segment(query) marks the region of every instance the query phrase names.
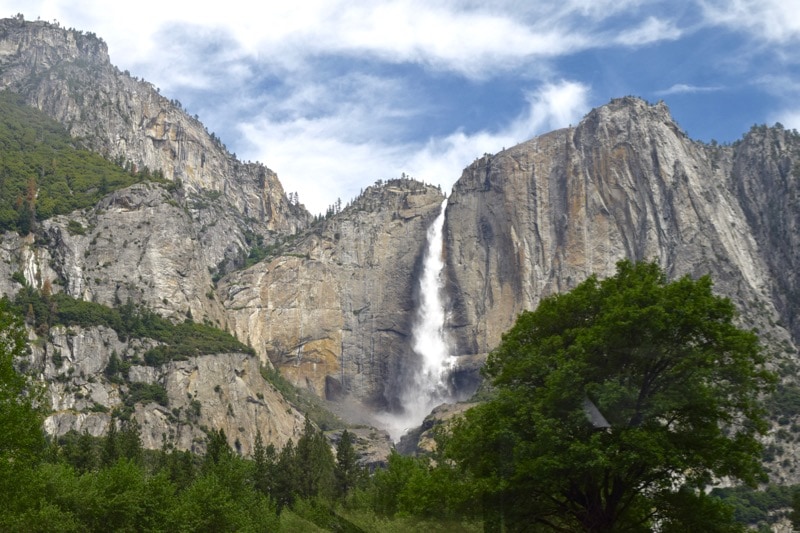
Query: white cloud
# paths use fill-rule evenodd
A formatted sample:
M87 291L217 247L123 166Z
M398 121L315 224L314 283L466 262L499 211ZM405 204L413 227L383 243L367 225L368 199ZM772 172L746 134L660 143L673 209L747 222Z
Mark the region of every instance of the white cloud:
M666 21L650 16L642 24L636 27L622 31L615 39L617 43L628 46L639 46L665 40L675 40L681 37L682 31L674 25L673 21Z
M800 108L788 108L780 111L772 115L768 121L769 124L773 124L779 122L788 129L793 129L800 130Z
M747 32L761 41L772 43L786 44L800 40L800 0L700 0L700 4L706 23L715 25L726 26L734 30Z
M589 88L581 83L570 81L561 81L557 83L548 83L527 95L528 106L525 112L497 132L481 131L470 134L459 131L442 138L432 139L422 148L416 151L408 160L407 168L412 176L430 183L441 184L444 190L448 191L460 176L463 169L476 158L486 153L494 153L528 140L538 134L577 123L590 107L588 102Z
M619 14L636 13L644 0L566 0L556 3L483 2L453 1L431 2L420 0L310 0L249 2L244 0L229 0L223 5L202 2L141 0L135 3L114 3L113 8L103 0L85 0L78 2L67 0L8 0L3 3L9 13L19 10L31 17L58 18L63 24L94 32L108 41L113 62L149 78L166 87L178 85L165 78L177 67L175 74L185 76L177 60L181 41L194 48L210 37L223 39L234 61L245 56L271 68L298 69L307 58L327 54L366 57L397 63L413 63L479 78L531 62L610 44L601 23ZM633 45L674 38L678 30L666 22L650 17L640 23L634 20L632 30L622 28L618 43Z
M107 41L113 63L160 86L162 94L182 101L190 113L196 113L241 158L263 161L278 173L287 191L296 191L312 211L321 212L338 197L348 201L369 183L406 173L448 189L468 163L485 152L495 152L550 129L576 122L588 108L588 86L575 82L541 83L554 77L551 61L574 52L618 46L634 47L680 36L680 30L666 19L651 16L645 8L662 0L564 0L557 2L450 0L326 0L262 1L229 0L223 5L200 2L142 0L112 4L99 0L0 0L10 15L20 10L29 18L41 17L98 34ZM526 84L540 87L529 94L519 116L492 130L458 128L456 118L449 132L430 137L419 126L432 102L417 89L414 77L401 77L394 69L413 64L415 76L444 75L463 78L466 83L482 83L498 75L527 80ZM344 63L360 65L351 69L328 66Z
M498 131L454 132L445 136L433 138L424 144L408 143L388 143L377 137L371 141L363 138L348 141L346 136L336 132L345 132L361 120L358 115L367 111L349 106L330 115L313 120L302 118L283 122L271 120L267 115L242 125L241 129L249 144L246 157L266 161L277 171L286 191L299 191L300 199L314 214L322 212L339 197L346 202L376 180L398 177L404 172L425 182L441 185L448 192L465 166L484 153L493 153L529 139L536 134L578 122L583 114L589 110L589 88L572 80L546 84L528 94L528 105L524 112Z
M270 162L269 166L277 171L280 180L287 192L298 191L300 200L313 213L321 213L338 198L346 202L356 196L360 190L376 180L396 177L400 174L392 164L399 159L402 148L380 143L352 143L339 140L324 133L326 126L312 121L302 120L294 123L282 124L261 120L241 126L242 131L252 146L250 151L255 159Z
M783 72L779 74L773 74L761 76L755 79L753 83L757 85L770 94L775 97L784 97L788 95L794 101L800 93L800 81L795 77L791 76L789 72Z
M718 86L700 86L678 83L666 89L654 92L656 95L663 96L678 94L692 94L710 92L714 92L722 90L722 87Z

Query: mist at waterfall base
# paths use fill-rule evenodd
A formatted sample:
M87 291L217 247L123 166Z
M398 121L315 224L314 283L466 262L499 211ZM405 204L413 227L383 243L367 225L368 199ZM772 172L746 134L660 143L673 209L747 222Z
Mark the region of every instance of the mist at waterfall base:
M378 416L378 421L389 433L393 441L397 442L407 430L421 425L425 417L437 406L453 399L448 382L448 377L456 362L456 357L450 355L446 335L444 329L446 314L443 298L444 276L443 245L442 233L445 219L446 199L442 204L440 213L428 229L426 247L419 287L419 302L412 333L412 347L417 357L417 366L410 375L401 393L402 413L384 413Z

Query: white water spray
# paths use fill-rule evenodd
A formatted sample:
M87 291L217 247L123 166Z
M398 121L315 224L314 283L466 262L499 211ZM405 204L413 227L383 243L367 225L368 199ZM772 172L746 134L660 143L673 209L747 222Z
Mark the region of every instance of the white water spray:
M451 399L447 378L455 364L456 358L450 355L444 329L446 314L442 295L444 287L443 230L447 200L445 200L437 217L427 231L427 244L423 263L419 289L419 305L412 333L412 348L419 357L419 366L415 370L411 380L406 384L401 396L404 413L396 415L386 415L381 418L394 441L398 441L408 429L419 426L434 407Z

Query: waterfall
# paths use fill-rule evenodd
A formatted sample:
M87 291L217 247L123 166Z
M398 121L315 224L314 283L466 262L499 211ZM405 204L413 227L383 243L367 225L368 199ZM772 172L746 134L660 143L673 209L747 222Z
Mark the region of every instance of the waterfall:
M417 356L418 366L414 369L401 394L403 413L381 417L394 441L398 441L406 430L420 425L434 407L451 399L447 378L457 359L450 355L444 328L446 315L443 298L444 286L443 233L447 200L445 198L439 214L427 231L426 251L423 258L422 273L419 283L419 302L412 331L412 348Z

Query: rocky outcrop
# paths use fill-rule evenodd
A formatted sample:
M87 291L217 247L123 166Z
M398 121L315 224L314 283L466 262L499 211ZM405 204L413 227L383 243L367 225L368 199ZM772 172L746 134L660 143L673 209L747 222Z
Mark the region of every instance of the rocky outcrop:
M711 275L717 292L731 298L739 309L741 325L759 332L772 369L777 370L784 387L797 391L798 348L797 285L800 210L797 171L800 166L800 135L780 128L755 128L733 146L706 145L689 139L673 121L665 104L651 105L637 98L622 98L590 112L578 126L546 134L492 156L483 156L464 171L448 202L445 236L451 310L450 330L461 354L471 354L472 362L497 345L520 311L534 309L544 296L570 289L590 275L610 276L618 259L656 260L671 277ZM793 483L798 481L794 437L780 426L798 422L798 415L782 415L766 440L775 457L770 476L774 482Z
M224 326L225 313L216 296L212 273L227 262L242 261L242 252L247 246L234 212L210 205L203 209L183 208L182 190L169 190L158 183L136 185L110 194L92 209L43 221L36 239L33 235L23 238L9 232L0 238L0 276L3 280L0 285L4 294L14 294L20 285L10 279L15 273L32 287L42 289L47 283L54 292L62 290L71 296L113 307L128 302L144 306L166 317L181 321L188 317Z
M438 430L446 434L451 423L471 408L479 404L475 402L446 403L437 407L424 419L419 427L411 429L404 434L396 446L397 452L406 455L423 455L430 454L436 451L437 444L436 439Z
M401 381L414 359L409 340L417 292L416 280L427 228L438 213L444 198L438 189L410 180L393 180L384 185L370 187L350 206L292 243L282 254L229 276L220 283L219 292L226 309L230 330L254 348L261 357L270 361L295 384L331 401L350 395L374 409L396 409Z
M179 191L171 193L159 185L141 184L110 194L83 218L70 218L86 226L85 234L71 234L65 216L46 223L45 236L50 238L54 259L53 264L63 280L65 291L72 296L113 306L130 301L142 304L162 315L182 320L187 317L208 320L218 325L224 324L224 313L215 296L211 272L231 255L246 247L243 236L238 242L230 239L239 235L237 221L230 212L210 205L201 211L181 208Z
M59 436L73 430L99 436L105 433L115 411L118 417L132 417L141 425L142 446L152 449L161 447L165 441L179 449L204 451L206 434L204 428L224 429L232 447L247 456L253 449L256 433L260 431L265 441L279 447L302 432L304 419L261 374L258 358L240 353L199 356L154 367L141 365L140 354L157 343L147 340L121 341L113 330L101 326L88 328L58 326L51 329L46 339L34 339L32 352L27 365L49 383L47 391L53 411L44 422L49 434ZM115 357L129 369L110 373L109 361ZM136 392L139 383L149 386L146 393Z
M356 426L347 430L351 435L353 439L353 447L357 456L360 465L367 468L371 471L379 467L386 467L388 464L387 459L391 453L394 446L388 434L371 427L361 426ZM343 430L336 430L325 433L334 446L338 446Z

